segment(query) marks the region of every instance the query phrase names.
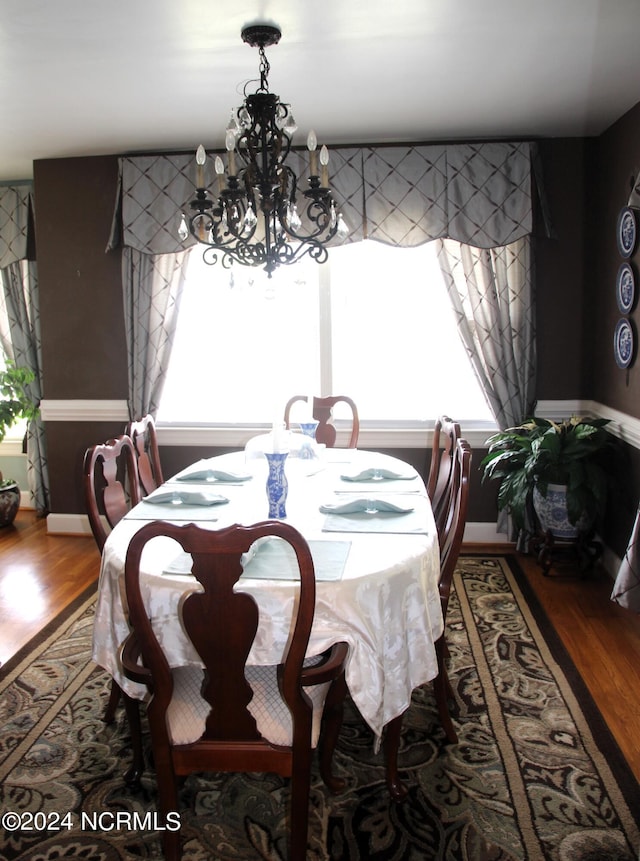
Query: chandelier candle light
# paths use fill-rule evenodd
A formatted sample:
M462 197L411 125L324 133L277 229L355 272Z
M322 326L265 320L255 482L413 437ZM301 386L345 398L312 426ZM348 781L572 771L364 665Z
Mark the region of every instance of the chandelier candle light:
M335 237L342 239L349 233L329 188L329 153L325 145L317 153L317 139L314 130L309 132L307 140L310 174L307 189L299 193L297 176L286 161L291 149L292 136L297 129L290 107L268 89L269 64L264 49L279 42L282 33L275 25L255 24L242 29L242 40L260 51L260 83L255 93L245 95L244 103L233 111L226 132L227 170L220 154L214 158L215 189L213 198L206 187L207 155L203 146L199 146L196 153L196 198L189 204L191 212L188 218L182 213L178 235L183 242L191 235L203 246L205 263L216 264L220 252L223 266L228 267L235 263L253 266L263 265L269 277L278 266L295 262L307 254L321 264L328 259L327 244Z

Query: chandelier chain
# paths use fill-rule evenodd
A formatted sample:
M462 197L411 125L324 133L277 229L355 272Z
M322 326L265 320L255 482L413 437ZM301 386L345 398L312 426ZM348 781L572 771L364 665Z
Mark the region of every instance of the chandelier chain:
M259 50L260 66L259 64L260 80L258 91L264 92L268 92L268 76L270 69L270 65L267 59L264 46L260 46Z

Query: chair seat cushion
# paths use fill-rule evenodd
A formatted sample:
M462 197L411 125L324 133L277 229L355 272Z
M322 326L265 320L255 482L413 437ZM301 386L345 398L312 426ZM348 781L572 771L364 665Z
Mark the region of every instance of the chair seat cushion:
M245 666L245 675L253 691L253 697L247 708L255 719L258 730L263 737L273 744L284 746L292 746L292 721L290 712L279 691L276 666L249 666ZM172 744L187 744L198 740L204 732L210 706L201 695L203 671L196 667L180 667L172 670L174 687L172 699L167 712L168 728ZM311 746L316 748L318 741L324 704L330 683L306 687L306 692L313 704L313 714ZM313 663L319 659L313 658L305 660L305 665Z

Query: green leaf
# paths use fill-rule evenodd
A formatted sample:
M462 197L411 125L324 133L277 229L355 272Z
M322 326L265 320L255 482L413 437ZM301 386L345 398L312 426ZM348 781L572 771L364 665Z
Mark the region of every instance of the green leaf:
M4 439L7 431L20 419L32 420L38 413L38 405L32 401L27 387L35 380L35 375L30 369L18 367L11 361L7 361L5 370L0 372L0 442Z

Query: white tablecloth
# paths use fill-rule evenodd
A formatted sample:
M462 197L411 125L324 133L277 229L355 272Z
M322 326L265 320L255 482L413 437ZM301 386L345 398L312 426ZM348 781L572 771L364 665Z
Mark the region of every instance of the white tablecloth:
M378 740L385 724L407 710L413 689L438 675L434 644L443 627L438 589L439 557L435 525L422 479L390 482L386 491L384 481L354 485L340 478L341 473L378 464L405 471L413 469L400 461L370 451L326 450L324 464L290 459L286 467L289 484L287 519L317 548L319 542L350 542L341 579L323 580L322 554L318 555L316 608L308 654L317 654L337 640L346 640L350 647L346 674L350 695ZM146 690L123 677L118 651L128 632L124 600L123 574L125 554L130 538L151 515L167 520L179 515L180 506L147 505L134 509L109 535L103 554L93 638L93 660L110 672L130 695L143 699ZM166 573L182 552L172 540L160 538L147 547L143 556L143 595L157 633L173 667L198 663L198 658L176 620L177 605L184 592L199 585L189 574ZM252 472L251 480L235 484L213 483L205 487L169 480L164 488L214 491L228 497L229 503L199 509L191 519L212 530L237 522L247 524L267 519L266 463L256 460L247 465L242 452L198 462L189 469L209 467ZM258 603L262 620L248 662L258 664L279 663L290 629L291 610L298 586L292 581L242 577L241 581ZM387 493L389 499L414 506L413 514L383 519L387 530L392 519L397 522L392 531L325 532L326 515L319 512L319 505L362 496L378 496ZM425 531L403 533L403 521L413 530L418 518ZM376 515L365 529L375 529Z

